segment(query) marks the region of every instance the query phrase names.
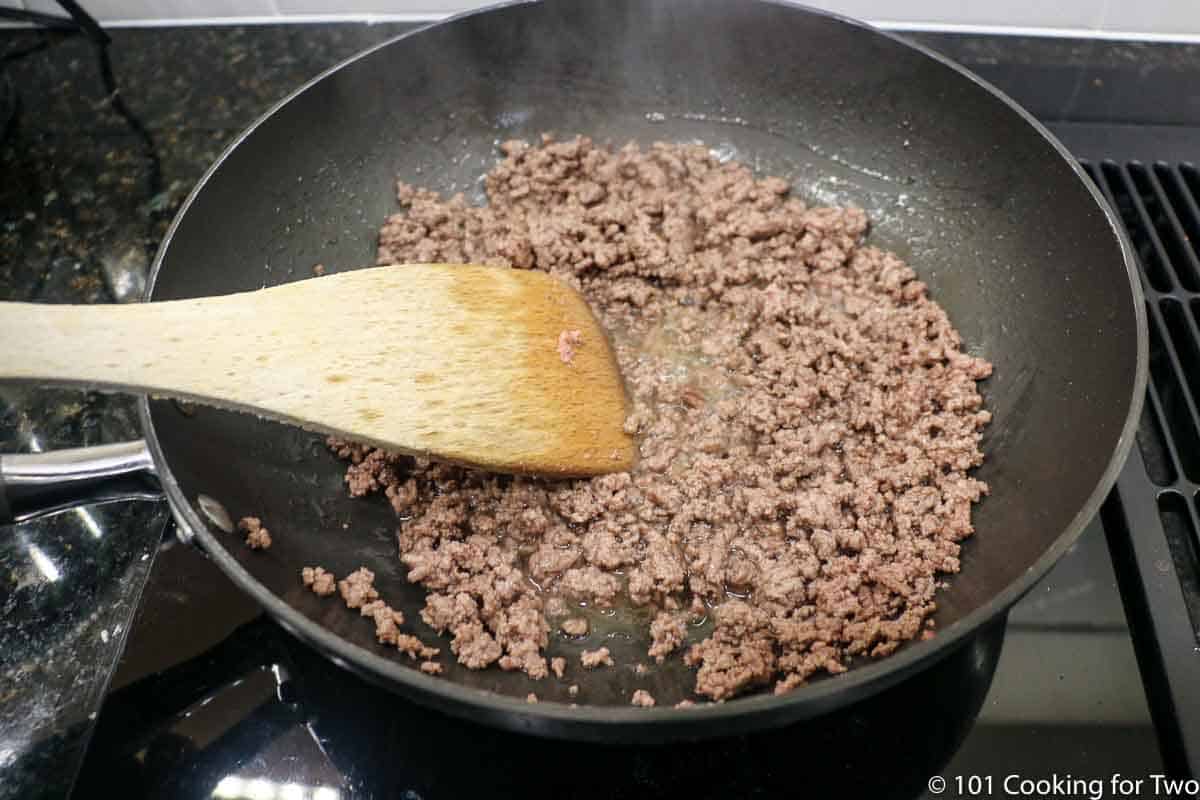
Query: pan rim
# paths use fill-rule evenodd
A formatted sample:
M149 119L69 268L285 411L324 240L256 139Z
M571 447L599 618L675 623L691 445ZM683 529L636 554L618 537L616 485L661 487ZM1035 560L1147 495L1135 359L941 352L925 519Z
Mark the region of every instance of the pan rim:
M1125 420L1110 459L1085 503L1034 564L985 604L945 628L929 641L913 641L891 656L777 696L762 692L723 703L704 703L687 709L598 706L572 707L557 703L528 704L521 699L465 686L425 674L343 639L290 606L251 575L210 531L177 482L159 442L146 395L138 399L138 416L162 484L186 537L191 537L231 580L288 631L342 667L413 700L462 717L534 735L609 742L619 729L629 741L703 738L777 726L815 717L893 686L917 670L937 662L965 644L986 623L1009 610L1070 548L1097 513L1130 453L1145 397L1148 374L1148 326L1144 297L1132 246L1109 204L1064 145L1049 130L1010 97L976 74L925 46L851 18L785 0L755 0L761 3L828 18L913 50L958 73L1005 104L1031 126L1072 169L1106 219L1121 250L1134 307L1136 346L1135 374ZM432 27L422 26L383 41L323 71L280 100L234 138L198 181L177 213L158 248L148 276L144 299L150 301L165 257L180 223L201 191L234 150L264 122L311 87L354 62ZM432 26L452 24L461 19L537 4L540 0L513 0L449 17Z

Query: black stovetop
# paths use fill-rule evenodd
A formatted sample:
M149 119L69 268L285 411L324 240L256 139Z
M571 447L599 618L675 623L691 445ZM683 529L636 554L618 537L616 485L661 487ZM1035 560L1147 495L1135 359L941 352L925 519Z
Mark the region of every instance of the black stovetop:
M1157 641L1125 576L1138 563L1125 507L1096 520L1057 568L1013 610L1006 627L992 627L938 668L832 719L764 735L665 748L605 748L528 740L443 717L382 693L310 651L269 620L195 549L175 542L163 506L145 503L96 507L5 530L0 538L0 602L0 797L73 796L313 798L548 795L740 797L837 791L849 796L918 797L936 774L950 782L942 797L960 797L958 778L993 778L990 796L1005 796L1004 777L1142 778L1149 797L1151 773L1186 772L1189 753L1173 731L1168 678L1152 664ZM0 298L66 302L126 301L137 296L154 248L183 196L221 147L274 101L329 64L400 31L403 26L322 25L115 32L112 65L128 116L107 98L90 45L77 38L12 31L0 33L0 85L20 98L0 148ZM1027 105L1084 159L1200 159L1200 47L924 35L916 37L967 64ZM128 402L102 395L0 387L0 451L27 450L125 439L137 434ZM1109 551L1118 553L1124 602Z

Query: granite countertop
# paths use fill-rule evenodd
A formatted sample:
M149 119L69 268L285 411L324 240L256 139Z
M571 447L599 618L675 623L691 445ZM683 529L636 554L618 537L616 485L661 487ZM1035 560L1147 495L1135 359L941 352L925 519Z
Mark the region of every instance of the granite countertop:
M408 25L323 24L287 26L114 30L108 50L121 104L106 92L97 47L81 36L18 30L0 32L0 299L66 303L127 302L140 298L156 247L183 199L206 168L239 131L297 86L340 60L412 27ZM143 502L89 508L2 530L0 539L0 797L66 796L146 579L170 518L164 504ZM1042 116L1111 118L1114 107L1142 109L1129 121L1163 123L1168 113L1138 91L1142 82L1167 78L1188 86L1200 63L1200 48L993 38L919 36L921 40L952 55L1004 87L1008 64L1038 64L1048 79L1071 82L1072 109L1034 109ZM93 393L0 385L0 452L24 452L137 438L137 419L131 399ZM1200 106L1183 105L1169 112L1193 124L1200 120Z
M141 298L149 264L175 212L202 173L237 133L289 92L324 69L411 26L333 25L159 30L114 30L109 50L115 82L129 116L123 116L105 91L97 48L81 36L10 30L0 33L0 262L0 299L60 303L125 302ZM87 508L0 531L0 797L66 796L169 516L165 504L141 502ZM0 452L25 452L138 438L136 414L130 397L0 385ZM1 98L16 96L15 110Z

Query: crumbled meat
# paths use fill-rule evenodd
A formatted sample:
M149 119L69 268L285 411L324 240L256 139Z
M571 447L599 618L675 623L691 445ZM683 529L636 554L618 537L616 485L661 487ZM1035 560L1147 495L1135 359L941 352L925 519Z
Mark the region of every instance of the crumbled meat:
M374 600L361 605L359 609L361 615L371 617L376 625L376 638L382 644L396 645L401 635L397 626L404 624L403 613L392 608L381 600Z
M425 659L420 668L428 674L440 674L442 670L441 664L427 660L439 656L440 650L426 645L415 636L400 632L399 628L405 621L403 613L384 602L374 587L375 574L365 567L361 567L340 581L336 581L336 587L348 609L358 609L361 616L372 618L376 627L376 637L379 643L394 646L414 660ZM335 590L335 578L333 574L319 567L304 567L301 571L302 582L318 595L325 596L333 594Z
M565 635L576 637L586 636L589 630L589 625L587 619L582 617L573 617L563 620L560 624L560 629Z
M605 610L626 603L653 611L651 658L664 658L683 645L686 621L714 620L710 637L682 650L696 672L696 693L720 700L763 685L785 692L817 673L840 673L857 656L883 657L922 633L944 575L958 571L961 541L973 534L971 510L988 488L970 474L983 460L979 442L990 417L975 383L990 375L991 364L964 351L960 336L912 269L895 255L864 243L869 221L861 209L808 206L780 178L756 178L746 165L718 159L700 145L599 147L584 137L559 142L548 136L538 143L505 142L502 161L484 178L489 205L478 207L401 183L396 189L401 208L379 231L378 263L468 262L547 271L582 291L608 332L632 398L626 429L639 437L640 460L631 472L557 483L490 475L331 438L329 447L349 462L345 482L354 497L381 491L402 519L397 541L408 579L428 591L422 619L451 638L452 650L467 667L499 666L544 675L548 628L578 603Z
M497 661L502 656L503 648L477 621L456 627L450 649L457 655L459 663L471 669L481 669Z
M557 678L562 679L564 675L566 666L566 659L562 657L555 657L550 660L550 668Z
M399 634L395 643L398 649L414 660L421 659L430 659L435 657L440 653L439 649L430 647L426 645L415 636L404 634Z
M665 661L666 656L679 647L686 637L686 622L681 616L667 612L660 612L651 623L650 628L652 643L647 654L661 664Z
M573 361L576 350L582 342L582 333L578 330L565 330L559 333L557 341L557 350L561 361L565 364L569 364Z
M342 598L348 608L357 609L369 602L378 599L379 595L373 585L375 576L373 572L364 567L362 567L351 573L337 584Z
M688 708L695 707L696 703L689 699L684 699L676 703L674 707L678 709Z
M602 608L612 608L621 591L621 582L617 576L607 572L594 564L585 567L566 570L558 581L557 588L572 599L583 600Z
M655 704L655 699L650 693L642 689L638 689L633 694L631 698L631 704L640 707L653 707Z
M614 662L607 647L602 647L592 651L585 650L581 654L581 663L584 668L592 669L602 666L613 666Z
M260 518L248 516L242 518L237 524L238 530L246 535L245 543L251 550L265 550L271 546L272 540L267 528L263 527Z
M326 271L325 265L318 263L313 266L311 271L314 276L323 276Z
M318 565L317 567L304 567L301 572L302 582L319 596L330 596L336 591L336 583L335 576Z
M766 612L737 599L720 606L713 635L691 648L684 658L688 666L699 666L695 691L717 700L732 697L747 687L764 683L770 679L777 669L769 617Z
M579 693L579 686L574 684L568 687L568 694L572 697L576 697Z
M648 672L648 668L644 663L639 663L635 665L634 671L637 675L642 676Z
M526 697L526 702L529 704L535 704L539 702L539 700L536 694L531 692Z

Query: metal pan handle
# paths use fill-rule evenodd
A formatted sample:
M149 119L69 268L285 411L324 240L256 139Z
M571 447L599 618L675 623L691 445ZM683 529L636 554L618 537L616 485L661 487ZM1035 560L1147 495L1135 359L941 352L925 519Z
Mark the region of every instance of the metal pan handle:
M144 439L128 442L31 454L0 455L0 525L23 521L80 505L130 499L157 499L162 497L151 456Z

